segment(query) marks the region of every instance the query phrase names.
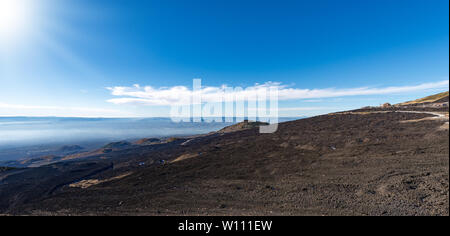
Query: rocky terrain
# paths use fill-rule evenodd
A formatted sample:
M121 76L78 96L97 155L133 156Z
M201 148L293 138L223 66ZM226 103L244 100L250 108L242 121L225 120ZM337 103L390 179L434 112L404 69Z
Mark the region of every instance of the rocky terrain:
M209 134L163 140L146 139L133 143L126 142L114 143L101 149L67 156L58 162L34 168L6 169L0 172L0 214L19 215L449 215L449 153L448 94L412 103L372 107L280 123L277 132L270 134L259 134L258 124L249 125L244 123Z
M15 168L9 167L0 167L0 172L9 171L9 170L13 170Z

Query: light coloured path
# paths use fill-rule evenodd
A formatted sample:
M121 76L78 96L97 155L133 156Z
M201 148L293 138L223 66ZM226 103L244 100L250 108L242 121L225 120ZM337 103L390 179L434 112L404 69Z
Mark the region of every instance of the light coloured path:
M438 112L434 112L418 111L393 111L396 112L403 112L408 113L425 114L430 114L436 116L432 118L436 118L441 119L441 118L448 119L448 116L447 118L446 113Z
M363 114L382 113L389 113L393 112L408 113L423 114L427 114L434 115L433 119L434 118L443 119L448 119L448 116L445 116L449 113L441 112L436 112L418 111L378 111L360 112L353 112L349 111L351 112L332 113L330 114Z
M363 115L377 113L389 113L394 112L405 113L424 114L429 114L434 116L432 117L428 117L420 119L415 120L411 120L401 121L402 122L414 122L428 120L442 120L446 121L443 126L448 126L449 124L449 113L443 112L438 112L418 111L370 111L368 112L350 112L334 113L331 114L359 114Z

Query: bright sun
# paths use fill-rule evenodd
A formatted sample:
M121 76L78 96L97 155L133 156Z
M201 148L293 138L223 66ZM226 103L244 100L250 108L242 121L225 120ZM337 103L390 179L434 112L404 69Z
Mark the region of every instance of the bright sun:
M30 18L31 10L31 2L27 0L0 0L0 38L7 39L11 39L20 36L25 33L31 22Z

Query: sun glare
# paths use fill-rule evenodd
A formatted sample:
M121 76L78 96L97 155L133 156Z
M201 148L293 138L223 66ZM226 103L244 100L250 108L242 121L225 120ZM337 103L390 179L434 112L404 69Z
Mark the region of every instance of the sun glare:
M31 1L25 0L0 0L0 39L11 39L22 36L27 30L30 26L31 22Z

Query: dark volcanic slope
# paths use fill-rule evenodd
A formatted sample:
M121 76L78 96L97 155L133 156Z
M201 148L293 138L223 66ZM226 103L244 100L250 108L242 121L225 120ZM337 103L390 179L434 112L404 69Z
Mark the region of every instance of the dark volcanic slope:
M53 169L64 168L57 165L42 170L55 175L59 181L52 182L48 176L43 182L32 185L13 180L19 175L3 176L0 185L1 212L9 214L50 214L163 215L236 215L438 215L449 215L449 146L448 119L429 119L432 115L400 112L372 113L363 112L358 114L345 113L321 116L280 124L277 132L273 134L259 134L257 129L198 137L189 141L181 139L164 145L139 147L115 152L113 157L91 163L93 169L85 168L88 163L74 162L86 169L79 171L69 163L65 167L78 177L68 181L68 172L56 173ZM28 194L15 190L20 187L26 189ZM37 168L27 175L31 175L41 168ZM71 186L81 179L86 181Z

